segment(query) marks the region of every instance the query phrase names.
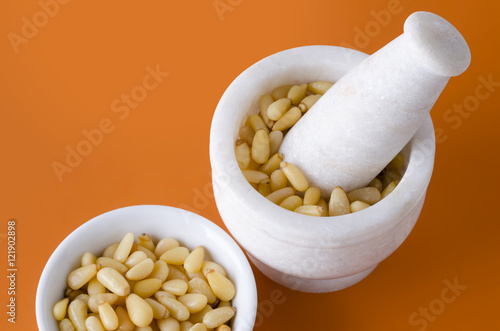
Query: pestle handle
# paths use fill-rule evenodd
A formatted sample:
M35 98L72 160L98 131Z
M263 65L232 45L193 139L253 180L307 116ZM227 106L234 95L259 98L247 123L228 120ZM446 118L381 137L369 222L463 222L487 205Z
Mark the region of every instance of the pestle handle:
M327 198L335 186L341 186L347 191L367 185L411 139L426 117L451 76L455 76L464 72L470 63L470 51L463 37L450 23L437 15L426 12L416 12L409 16L404 25L404 33L372 55L337 81L286 135L280 148L285 160L299 167L308 179L311 185L319 187L323 197Z

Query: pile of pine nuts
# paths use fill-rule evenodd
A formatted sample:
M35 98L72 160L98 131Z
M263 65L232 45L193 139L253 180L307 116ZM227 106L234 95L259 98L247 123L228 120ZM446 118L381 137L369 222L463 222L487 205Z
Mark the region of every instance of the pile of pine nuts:
M261 96L259 100L259 113L251 115L239 130L239 138L235 144L235 153L238 164L248 182L260 193L272 202L291 211L312 216L334 216L348 214L362 210L378 202L393 191L402 177L401 172L404 162L404 158L400 152L377 177L370 182L367 187L358 188L346 193L340 186L333 188L328 202L322 199L319 188L310 186L304 174L294 165L283 160L283 155L278 152L284 136L290 128L298 122L304 113L308 111L334 83L323 81L317 81L306 84L296 85L286 85L275 88L272 92Z
M52 311L61 331L97 331L110 330L133 331L201 331L209 330L230 331L229 323L234 316L236 311L231 302L236 293L235 287L223 267L215 262L206 259L205 250L201 245L191 251L172 238L164 238L154 244L150 236L144 233L139 235L135 243L133 233L127 233L121 241L108 246L99 258L88 251L82 256L79 267L71 272L67 278L68 287L64 298L55 304Z

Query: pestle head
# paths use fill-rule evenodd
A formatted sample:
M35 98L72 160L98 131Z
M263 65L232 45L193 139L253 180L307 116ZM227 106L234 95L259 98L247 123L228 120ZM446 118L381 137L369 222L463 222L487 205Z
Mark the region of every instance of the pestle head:
M334 187L341 186L346 191L365 186L402 150L428 116L431 109L451 76L460 75L470 64L470 51L465 41L458 31L448 22L435 14L424 12L416 12L408 18L404 26L404 33L366 59L338 80L286 135L279 150L285 160L297 166L307 177L311 186L319 187L324 198L328 198Z
M415 12L408 17L404 24L404 32L415 55L423 65L437 73L448 77L457 76L464 72L468 67L471 61L471 54L468 46L465 40L458 30L450 23L438 15L428 12Z

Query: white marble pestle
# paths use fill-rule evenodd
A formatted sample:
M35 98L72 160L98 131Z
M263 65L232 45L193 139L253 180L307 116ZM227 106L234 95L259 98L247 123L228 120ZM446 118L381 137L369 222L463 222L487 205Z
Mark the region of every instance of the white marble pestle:
M285 161L290 162L301 169L309 180L310 185L318 186L325 197L329 197L331 190L336 186L341 186L347 191L367 185L391 160L408 142L419 128L447 83L450 77L460 75L469 66L471 57L467 43L459 32L448 22L439 16L428 12L417 12L409 16L404 25L404 33L365 60L338 80L334 85L306 114L287 134L280 149Z

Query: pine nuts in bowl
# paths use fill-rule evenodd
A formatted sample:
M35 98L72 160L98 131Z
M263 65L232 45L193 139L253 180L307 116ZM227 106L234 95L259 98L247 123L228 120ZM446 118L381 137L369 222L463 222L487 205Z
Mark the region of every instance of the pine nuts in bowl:
M217 323L216 318L231 318L227 323L232 330L252 330L257 310L257 294L255 280L247 258L231 237L215 224L200 216L181 209L164 206L144 205L117 209L96 217L79 227L63 240L50 257L39 280L36 298L36 314L38 326L41 331L58 330L59 323L53 315L62 310L55 304L61 301L61 307L66 304L65 295L72 296L81 292L90 291L92 287L104 286L106 290L102 299L94 303L87 295L88 321L89 325L101 323L113 325L113 318L125 312L136 325L148 323L150 316L142 313L141 306L151 306L156 316L160 311L171 318L163 318L166 324L175 317L188 323L189 317L208 305L207 300L215 307L221 305L221 316L206 320L213 328ZM160 250L170 247L156 261L166 261L170 275L181 270L191 278L181 282L174 276L159 282L153 277L144 278L144 272L161 273L149 251ZM214 291L215 297L200 295L194 290L181 289L188 283L201 291L208 282ZM109 305L106 298L113 296L125 300L123 304ZM80 300L73 300L72 311L87 309L78 306ZM111 316L110 320L98 322L99 312L103 316ZM171 247L172 241L178 241L178 248ZM83 278L93 276L92 284ZM128 279L127 284L119 281ZM115 270L124 266L125 270ZM79 290L66 290L72 287ZM133 311L126 311L130 306Z

